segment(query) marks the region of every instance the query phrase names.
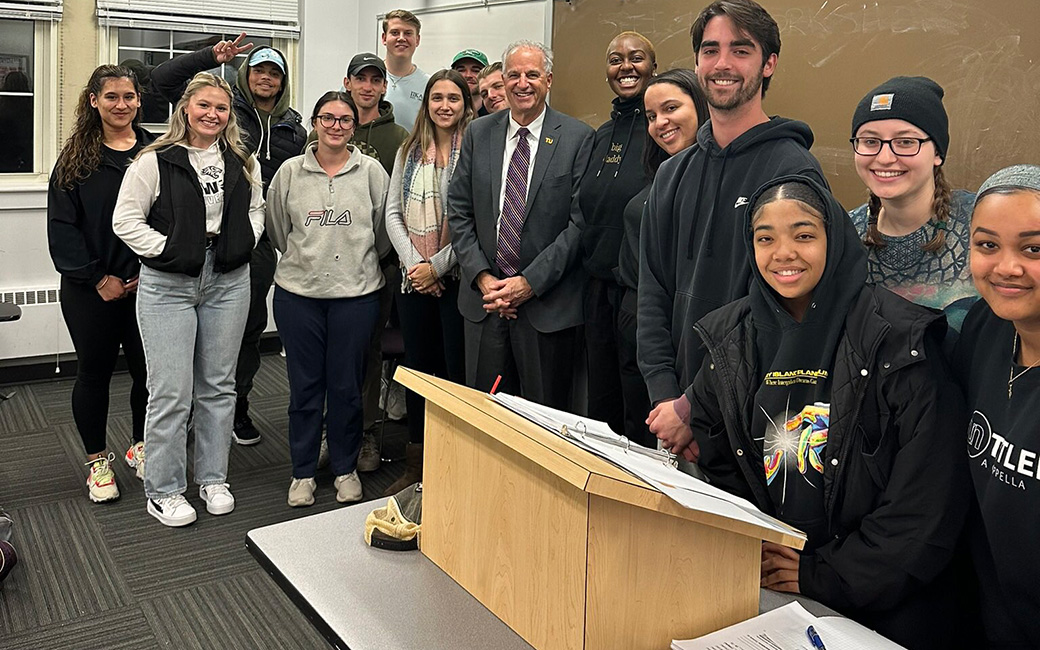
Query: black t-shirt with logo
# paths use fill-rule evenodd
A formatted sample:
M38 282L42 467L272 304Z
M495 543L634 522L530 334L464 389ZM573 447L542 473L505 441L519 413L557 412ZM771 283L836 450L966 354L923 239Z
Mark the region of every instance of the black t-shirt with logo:
M980 584L982 621L989 647L1005 648L1040 648L1040 416L1040 367L1029 370L1013 361L1016 332L1012 323L998 318L981 299L965 319L955 361L972 416L967 431L967 453L980 515L968 524L973 558ZM1016 376L1009 393L1008 378Z

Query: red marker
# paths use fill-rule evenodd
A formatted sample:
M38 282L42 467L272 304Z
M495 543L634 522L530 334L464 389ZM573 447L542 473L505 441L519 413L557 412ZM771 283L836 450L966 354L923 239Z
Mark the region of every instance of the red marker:
M495 394L499 385L501 381L502 377L501 375L498 375L490 391L490 394L493 395Z

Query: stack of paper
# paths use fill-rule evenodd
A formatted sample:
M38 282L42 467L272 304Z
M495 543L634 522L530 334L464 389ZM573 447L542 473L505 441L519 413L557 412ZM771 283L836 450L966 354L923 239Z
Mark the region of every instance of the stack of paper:
M606 423L555 409L504 393L491 395L495 401L532 422L586 450L601 457L646 482L686 508L707 512L804 539L805 534L762 512L751 502L730 494L695 477L680 471L669 461L668 453L643 447L613 432Z
M807 629L811 624L828 650L905 650L900 646L847 618L835 617L816 617L809 613L797 602L792 602L785 606L694 640L672 641L671 650L814 650L807 636Z

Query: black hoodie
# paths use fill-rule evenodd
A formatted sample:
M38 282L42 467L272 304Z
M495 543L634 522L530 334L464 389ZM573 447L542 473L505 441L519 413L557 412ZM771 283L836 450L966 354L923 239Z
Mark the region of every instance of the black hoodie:
M771 179L788 174L804 175L826 186L819 163L808 151L814 139L808 124L775 116L745 132L723 149L715 141L710 120L699 129L696 144L665 161L656 175L641 228L637 342L640 367L653 403L678 397L699 367L705 353L691 326L708 312L747 294L750 274L742 228L744 208L754 191Z
M112 231L112 215L126 168L140 150L155 139L151 133L135 125L136 143L131 149L123 152L113 150L103 145L98 168L85 178L68 189L59 186L53 172L49 181L47 210L49 251L56 270L69 281L94 287L107 275L113 275L126 281L138 276L140 266L139 257Z
M580 183L579 202L585 224L582 231L583 265L592 277L614 281L623 231L622 214L629 200L646 185L647 179L642 159L647 132L647 122L643 106L642 95L626 100L614 99L610 120L599 127L596 133L588 167Z
M946 327L941 313L909 302L884 289L865 284L866 253L850 220L836 200L804 176L799 178L827 198L827 265L801 323L794 322L756 269L748 295L707 315L695 325L709 353L686 394L691 406L691 428L700 447L699 467L712 484L753 501L760 509L791 524L804 525L809 538L800 558L798 580L801 593L856 620L912 650L971 647L962 635L974 619L958 615L958 594L964 588L950 563L967 514L970 489L958 433L967 415L940 348ZM787 436L769 436L774 417ZM750 233L742 238L751 249Z

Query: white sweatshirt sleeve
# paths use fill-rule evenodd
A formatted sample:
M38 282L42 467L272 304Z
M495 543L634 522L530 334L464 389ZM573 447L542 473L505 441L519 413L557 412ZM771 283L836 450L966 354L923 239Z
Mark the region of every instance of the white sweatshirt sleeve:
M249 210L249 217L255 237L254 246L258 243L265 227L265 202L263 194L262 179L260 166L258 160L255 155L251 155L248 162L249 172L255 181L252 185L251 190L251 196Z
M113 213L113 231L133 251L141 257L150 258L158 256L164 249L167 238L147 224L147 217L159 193L159 175L157 159L154 150L142 155L127 168L122 181Z

